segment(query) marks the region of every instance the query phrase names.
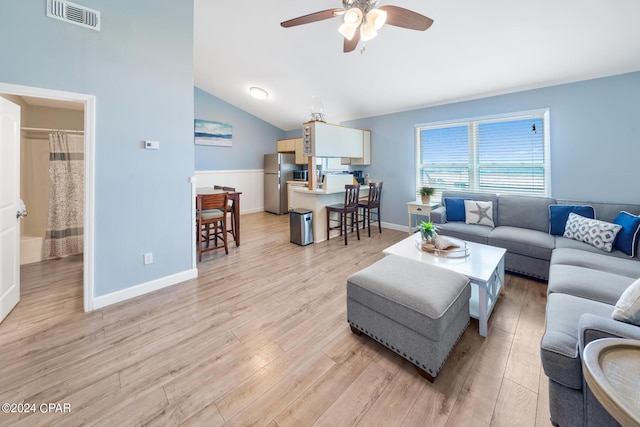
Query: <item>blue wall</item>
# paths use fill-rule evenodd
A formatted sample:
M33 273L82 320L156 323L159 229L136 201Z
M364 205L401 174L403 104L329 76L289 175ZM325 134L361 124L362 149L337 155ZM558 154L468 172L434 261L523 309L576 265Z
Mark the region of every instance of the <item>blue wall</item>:
M640 192L637 186L640 154L640 72L538 89L392 114L350 121L342 124L372 130L372 165L362 168L372 179L384 181L382 218L386 222L405 225L407 221L406 202L415 199L415 143L414 128L416 124L545 108L550 108L552 197L580 200L633 203L640 204Z
M96 95L95 200L95 297L191 269L191 194L188 179L193 173L193 2L182 2L178 8L175 1L165 0L82 0L83 5L101 11L102 27L99 32L47 18L45 12L46 1L13 1L0 15L0 82ZM142 150L142 140L160 140L160 151ZM154 252L154 264L144 266L142 261L144 252Z
M284 138L284 131L206 92L196 87L194 91L194 105L195 118L216 121L231 124L233 128L233 142L231 147L195 146L195 167L197 171L212 170L229 170L262 169L264 160L263 155L276 152L276 140Z

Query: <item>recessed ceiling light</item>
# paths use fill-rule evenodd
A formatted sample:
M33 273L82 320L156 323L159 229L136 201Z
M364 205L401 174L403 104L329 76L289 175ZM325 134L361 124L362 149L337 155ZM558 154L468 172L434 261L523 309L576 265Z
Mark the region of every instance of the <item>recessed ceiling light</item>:
M249 91L252 96L257 99L261 100L265 99L269 96L268 95L267 91L259 87L250 87Z

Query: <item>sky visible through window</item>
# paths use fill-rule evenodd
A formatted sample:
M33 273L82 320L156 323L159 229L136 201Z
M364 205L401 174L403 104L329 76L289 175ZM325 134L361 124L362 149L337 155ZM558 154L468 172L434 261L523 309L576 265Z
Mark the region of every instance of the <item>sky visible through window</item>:
M490 191L524 194L545 194L545 166L546 160L545 145L544 118L540 116L471 121L446 125L427 126L418 129L419 137L419 166L418 187L426 185L436 187L437 192L448 189Z
M478 124L478 163L484 163L544 163L543 118L529 118L527 119L482 123ZM458 125L457 126L426 129L421 130L422 148L422 156L421 163L436 164L467 163L469 159L469 125ZM531 130L534 124L536 131Z

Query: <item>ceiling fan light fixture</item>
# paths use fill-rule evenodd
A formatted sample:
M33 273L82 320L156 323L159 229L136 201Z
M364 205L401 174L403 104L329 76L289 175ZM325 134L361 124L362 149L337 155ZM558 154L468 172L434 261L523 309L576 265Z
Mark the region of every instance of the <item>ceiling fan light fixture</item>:
M339 27L338 31L347 39L352 40L354 36L357 29L357 26L348 25L344 23Z
M408 9L397 6L383 6L376 8L380 0L341 0L344 7L322 10L285 21L280 24L283 28L288 28L325 20L341 16L343 22L338 31L344 37L343 46L343 53L353 52L360 41L365 42L374 38L382 27L387 24L397 27L419 31L424 31L431 27L434 21L430 18Z
M365 42L372 39L377 35L377 31L374 26L371 22L367 21L361 27L361 39L364 43Z
M259 100L263 100L267 98L268 96L268 92L260 87L254 87L249 87L249 91L252 97Z
M354 7L346 11L344 15L344 24L351 26L356 27L362 22L363 15L361 9Z
M373 9L368 12L366 16L367 22L371 23L376 30L378 30L382 28L386 22L387 16L387 12L383 10L379 9Z

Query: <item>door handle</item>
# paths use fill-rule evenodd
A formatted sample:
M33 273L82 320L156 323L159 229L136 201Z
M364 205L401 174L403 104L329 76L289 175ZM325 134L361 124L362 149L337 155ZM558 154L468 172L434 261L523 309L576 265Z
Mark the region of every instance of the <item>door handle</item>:
M26 205L25 205L23 200L21 199L19 199L17 204L18 204L19 209L16 214L16 218L19 219L23 217L26 217L28 213L27 212Z

